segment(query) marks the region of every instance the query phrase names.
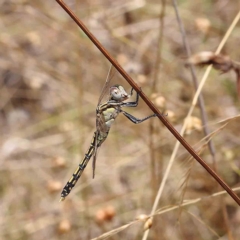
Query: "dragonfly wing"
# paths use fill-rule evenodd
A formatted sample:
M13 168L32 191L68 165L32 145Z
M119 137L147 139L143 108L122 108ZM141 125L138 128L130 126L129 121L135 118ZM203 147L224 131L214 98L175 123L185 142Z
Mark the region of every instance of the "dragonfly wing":
M93 173L92 177L93 175L93 179L95 176L95 170L96 164L97 152L98 148L96 148L93 156L92 169Z
M98 106L99 106L109 86L109 84L113 77L116 71L116 70L112 64L111 66L108 73L105 83L101 92L101 94L98 101Z
M95 175L95 168L97 155L98 149L99 148L101 144L104 140L99 140L99 134L102 133L107 133L108 131L108 129L105 123L105 122L104 118L102 114L97 114L96 119L96 129L97 127L96 135L96 139L94 143L94 147L93 160L92 164L93 174L93 179Z
M93 160L92 164L93 174L93 179L95 175L95 170L97 155L99 151L100 147L105 140L106 140L108 133L107 131L105 134L102 135L100 132L97 132L96 135L97 136L96 141L94 144Z
M93 179L95 175L96 158L97 158L98 147L99 148L101 144L105 139L99 140L99 133L105 133L107 134L109 130L105 122L105 120L103 114L99 113L97 113L96 120L96 127L97 131L96 132L96 137L94 149L92 166L93 172ZM113 77L116 71L112 64L111 65L104 85L99 98L97 107L99 107L104 96L107 90L108 90L109 84Z
M95 171L96 161L97 152L98 146L97 148L98 142L98 138L99 132L97 129L96 133L94 145L93 162L92 160L92 164L93 176L93 179L95 175Z
M96 119L96 127L98 132L100 132L105 133L109 131L109 130L106 124L103 114L97 114Z

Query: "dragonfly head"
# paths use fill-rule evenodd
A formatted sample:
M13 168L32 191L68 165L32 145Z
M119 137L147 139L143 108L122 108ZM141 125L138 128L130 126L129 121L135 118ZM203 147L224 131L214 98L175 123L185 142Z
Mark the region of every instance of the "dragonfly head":
M110 99L119 102L123 101L129 98L129 96L126 92L124 88L120 85L115 85L111 87L110 90Z

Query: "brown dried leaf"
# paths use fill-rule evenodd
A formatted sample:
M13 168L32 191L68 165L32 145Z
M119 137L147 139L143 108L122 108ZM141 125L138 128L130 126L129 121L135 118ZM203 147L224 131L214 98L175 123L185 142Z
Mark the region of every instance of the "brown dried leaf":
M216 54L212 52L210 52L204 51L206 52L201 52L194 55L189 58L186 63L187 66L191 64L196 65L202 66L207 65L211 65L212 63L213 68L214 68L222 72L223 73L229 72L231 70L235 71L235 72L237 76L237 90L239 98L240 96L240 63L232 60L231 59L229 56L225 56L220 54Z
M218 55L212 52L207 52L207 51L205 52L201 52L194 55L187 60L187 65L191 64L203 66L206 65L210 65L212 64L214 68L223 72L224 73L230 71L233 67L233 65L231 60L228 56L224 56L219 54Z

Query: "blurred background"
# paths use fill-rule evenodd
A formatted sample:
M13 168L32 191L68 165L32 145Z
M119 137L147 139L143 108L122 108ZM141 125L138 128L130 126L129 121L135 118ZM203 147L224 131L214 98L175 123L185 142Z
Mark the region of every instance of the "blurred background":
M6 240L77 239L91 239L132 221L143 214L150 214L155 197L173 150L176 140L158 119L152 119L136 126L122 115L118 117L98 154L95 179L92 179L91 161L74 189L64 202L58 203L61 191L89 147L95 127L95 109L110 66L106 59L55 1L19 0L0 0L0 144L0 239ZM168 113L168 119L179 132L191 104L195 91L189 69L183 64L187 56L184 48L172 1L143 0L119 1L101 0L93 1L65 0L68 5L94 34L103 45L131 76L162 112ZM178 152L158 206L165 209L180 204L187 199L203 198L197 203L156 215L148 239L239 239L240 210L236 203L226 194L211 198L211 194L222 190L207 172L181 147ZM239 105L236 88L236 77L234 73L221 74L213 69L202 91L210 132L216 132L212 138L215 149L215 163L204 139L200 111L198 106L194 111L184 137L200 153L202 158L212 167L216 169L220 175L232 188L239 186L240 162L240 129L238 117ZM192 52L215 51L228 28L240 9L240 1L216 0L198 0L194 1L180 0L178 6ZM238 22L226 43L222 52L237 61L239 58L240 26ZM142 239L144 222L137 222L120 232L111 234L109 239ZM139 118L152 114L141 99L138 107L126 111ZM116 74L112 82L122 84L129 93L131 88L120 75ZM196 68L197 76L199 82L205 69ZM228 125L221 121L227 119Z

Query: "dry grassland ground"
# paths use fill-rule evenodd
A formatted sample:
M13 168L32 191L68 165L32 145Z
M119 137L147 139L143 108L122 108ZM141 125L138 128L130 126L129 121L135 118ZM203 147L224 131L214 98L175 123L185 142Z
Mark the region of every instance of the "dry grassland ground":
M98 154L95 179L92 179L91 162L74 189L63 203L58 202L62 188L77 166L89 146L95 127L95 108L110 65L105 58L55 1L21 0L0 0L0 195L0 240L49 240L66 239L77 240L94 238L133 221L141 214L150 214L156 194L172 154L176 140L157 118L135 125L122 115L118 117ZM172 1L143 0L119 1L101 0L91 1L65 0L70 7L94 34L103 45L131 76L158 107L162 111L168 112L168 119L179 132L191 105L195 91L190 72L183 64L187 56ZM233 199L224 193L214 197L210 196L222 190L207 172L188 154L184 148L180 146L157 208L169 210L158 213L153 219L153 224L147 239L193 240L240 239L240 209ZM202 90L210 133L214 133L211 140L215 150L215 163L204 138L200 107L195 107L184 137L210 166L215 169L231 188L239 187L240 165L240 141L239 104L236 88L236 75L232 72L221 75L217 70L212 70ZM180 0L177 5L192 53L216 50L240 8L240 1L214 0ZM240 57L240 22L233 29L221 52L238 61ZM144 232L144 221L133 222L129 227L118 232L109 232L109 239L142 239ZM151 110L140 100L139 106L128 111L138 118L151 114ZM131 88L120 75L116 74L112 82L122 84L129 92ZM201 80L206 68L195 68L197 79ZM202 197L198 202L171 209L171 207Z

